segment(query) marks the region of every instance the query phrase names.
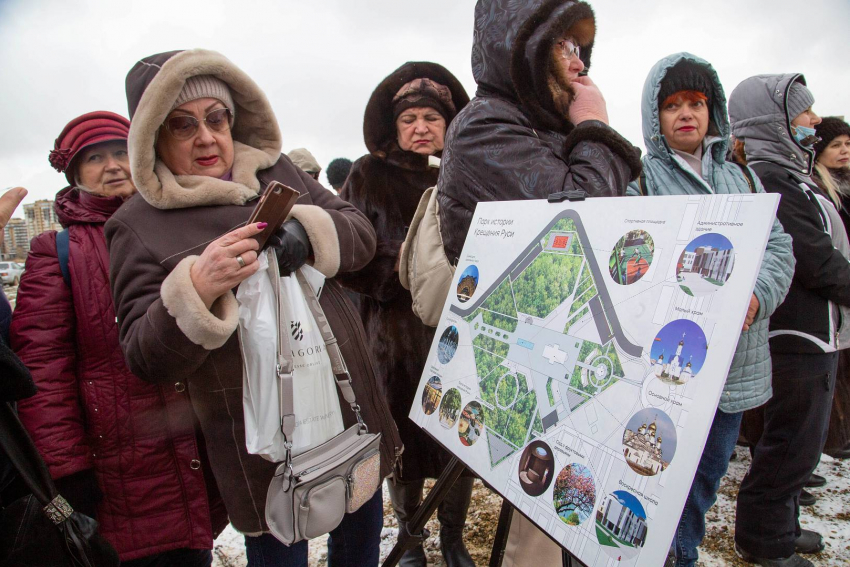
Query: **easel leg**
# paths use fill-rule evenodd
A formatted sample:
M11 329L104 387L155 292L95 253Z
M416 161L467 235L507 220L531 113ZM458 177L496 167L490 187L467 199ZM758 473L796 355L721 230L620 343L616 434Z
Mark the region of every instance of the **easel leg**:
M507 499L503 499L498 522L490 558L489 567L501 567L510 528L513 511L513 506Z
M453 457L444 471L429 492L427 496L417 509L408 523L406 533L399 532L399 537L398 541L382 564L382 567L396 567L404 552L421 544L428 536L425 526L450 489L466 468L457 458Z
M454 456L446 468L410 519L405 533L399 532L399 539L382 564L382 567L395 567L405 552L421 544L430 534L424 528L448 492L467 467ZM499 567L502 562L510 528L514 507L508 500L503 500L489 564L490 567ZM577 567L583 565L579 562L567 551L563 550L563 567Z

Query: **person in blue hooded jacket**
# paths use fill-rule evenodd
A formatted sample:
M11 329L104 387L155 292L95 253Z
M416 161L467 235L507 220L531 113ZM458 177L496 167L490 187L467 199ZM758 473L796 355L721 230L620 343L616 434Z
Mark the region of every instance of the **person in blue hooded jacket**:
M642 104L643 132L648 153L642 158L644 174L628 188L629 195L702 195L765 192L758 178L746 168L726 160L730 129L724 92L716 73L709 63L689 53L679 53L662 58L651 70L644 86ZM768 345L768 319L783 300L789 288L794 269L791 239L775 219L768 241L745 322L701 459L676 531L673 544L677 566L693 566L698 558L697 548L705 535L705 515L716 499L716 494L737 440L744 411L764 404L771 396L771 360Z

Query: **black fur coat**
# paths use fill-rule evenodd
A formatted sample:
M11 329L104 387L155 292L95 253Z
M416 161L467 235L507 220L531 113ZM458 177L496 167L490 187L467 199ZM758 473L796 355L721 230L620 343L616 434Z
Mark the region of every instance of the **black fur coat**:
M418 386L435 331L421 322L413 312L410 292L402 287L395 266L400 249L422 193L437 184L438 170L428 167L427 157L402 150L397 145L391 105L392 97L402 85L415 78L428 77L450 88L456 109L460 109L470 100L457 79L441 66L430 63L407 63L384 80L374 92L367 106L364 122L364 137L370 153L355 162L339 195L363 212L372 223L377 234L377 250L374 258L363 270L336 278L347 288L360 294L360 311L373 355L377 377L385 389L389 404L405 447L401 460L400 478L406 481L438 477L452 457L407 417L418 394Z

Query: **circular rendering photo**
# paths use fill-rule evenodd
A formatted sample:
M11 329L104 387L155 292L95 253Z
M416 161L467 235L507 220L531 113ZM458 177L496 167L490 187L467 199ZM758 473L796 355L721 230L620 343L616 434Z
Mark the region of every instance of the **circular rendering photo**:
M668 415L659 409L649 408L639 411L631 417L625 428L622 441L623 451L627 464L637 473L643 476L653 476L665 470L669 465L675 455L677 444L676 428Z
M441 426L447 429L451 429L457 421L460 411L462 398L459 390L455 388L451 388L444 395L440 406L439 417L439 422Z
M477 266L473 265L470 265L462 272L458 280L457 289L457 297L460 302L463 303L467 302L475 293L479 279L479 272Z
M437 376L432 376L424 386L421 403L423 411L427 415L431 415L439 405L442 394L442 386L440 378Z
M536 440L528 445L521 455L518 472L519 484L528 495L535 497L544 493L551 484L555 467L554 455L550 447L544 441Z
M461 413L458 424L458 433L461 443L465 446L472 446L482 434L483 426L483 414L481 406L478 402L473 401L466 405Z
M606 553L618 561L627 560L636 556L645 543L647 534L647 521L645 509L636 496L627 491L617 490L605 496L596 511L596 533L598 541Z
M562 469L555 481L553 496L553 504L557 514L563 522L569 525L576 526L585 521L591 514L594 507L596 494L594 480L592 474L588 468L581 464L573 463Z
M735 254L732 244L725 236L715 233L707 233L696 238L690 242L680 256L676 269L677 281L682 291L691 296L704 296L715 292L726 283L733 270Z
M629 285L638 281L647 273L652 262L654 253L654 243L652 237L644 230L633 230L626 233L616 244L609 259L609 273L613 280L619 285Z
M707 340L704 332L695 322L680 318L665 325L654 339L650 352L651 372L664 383L675 386L685 384L699 373L705 361L707 354Z
M438 359L441 364L448 364L454 356L456 352L458 344L459 334L457 327L452 325L445 329L440 338L438 346Z

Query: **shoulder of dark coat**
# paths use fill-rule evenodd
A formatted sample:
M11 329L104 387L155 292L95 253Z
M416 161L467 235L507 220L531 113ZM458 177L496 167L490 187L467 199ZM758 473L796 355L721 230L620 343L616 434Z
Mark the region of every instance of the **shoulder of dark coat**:
M791 173L784 168L778 165L766 162L758 162L749 166L756 174L764 187L766 192L786 192L788 191L799 192L799 187L798 183Z
M380 203L388 204L394 202L400 203L402 199L411 199L413 205L418 204L422 189L422 185L432 185L435 170L413 171L399 167L370 155L366 155L356 161L352 168L349 178L340 196L344 199L349 199L353 201L368 201L375 204Z
M158 209L149 204L139 193L137 193L125 202L110 218L104 225L104 229L108 239L111 232L120 224L132 224L133 219L153 214L159 214L163 209Z
M642 170L641 151L611 127L601 122L589 121L573 129L567 137L565 143L566 154L572 152L580 142L596 142L604 145L616 155L625 161L630 171L629 181L638 178Z

